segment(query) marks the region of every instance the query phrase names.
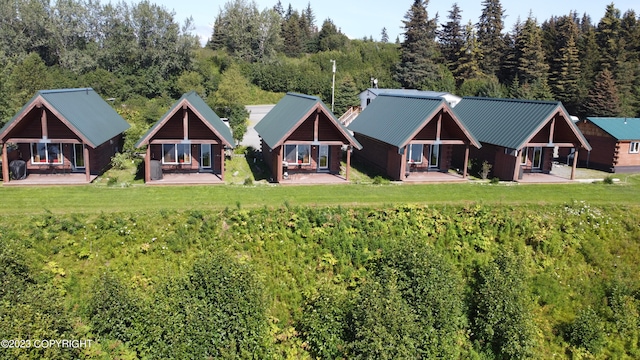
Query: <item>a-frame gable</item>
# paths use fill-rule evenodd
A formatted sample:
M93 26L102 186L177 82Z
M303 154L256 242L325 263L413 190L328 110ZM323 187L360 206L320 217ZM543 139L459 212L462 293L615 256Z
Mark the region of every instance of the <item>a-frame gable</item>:
M216 127L208 121L186 97L183 97L160 119L154 125L137 143L135 147L140 147L146 145L173 119L177 116L179 111L191 111L199 121L217 137L224 145L232 147L235 146L227 140L228 139L220 133ZM185 134L183 130L183 136L189 136L189 133ZM188 118L189 122L192 118Z
M579 141L582 147L590 151L591 147L586 140L581 132L573 122L563 106L559 103L555 110L546 118L539 125L521 145L518 149L527 146L553 146L572 147L573 143L570 139L559 139L562 141L555 141L558 135L557 130L569 130L572 135ZM542 131L546 129L548 131Z
M0 138L3 142L11 138L10 135L12 131L19 127L26 117L29 114L33 111L38 111L35 109L41 109L45 111L49 111L54 117L68 128L72 133L86 144L94 148L101 144L95 144L85 136L64 116L40 94L38 94L31 99L9 123L7 123L0 134ZM41 134L44 140L44 129L40 128ZM40 119L41 127L44 120ZM34 122L38 121L36 118ZM51 138L48 135L47 138Z

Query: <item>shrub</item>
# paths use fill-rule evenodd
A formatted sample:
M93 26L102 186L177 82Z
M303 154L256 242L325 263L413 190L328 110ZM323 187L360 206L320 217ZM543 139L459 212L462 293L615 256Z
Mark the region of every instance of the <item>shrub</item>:
M111 159L111 165L113 169L119 170L123 170L127 169L128 165L131 164L132 160L131 156L127 154L123 153L116 153Z
M604 185L605 184L609 184L609 185L614 183L614 179L613 176L609 175L610 176L606 176L603 180Z
M598 353L604 344L604 327L599 315L590 307L581 311L570 326L570 331L568 335L569 341L574 346L583 348L595 355Z
M251 177L247 177L247 179L246 177L243 183L246 186L252 186L253 184L253 179Z
M484 161L481 166L481 169L479 174L483 180L487 180L492 167L493 166L486 161Z
M380 185L389 183L389 180L379 175L378 175L373 178L373 182L371 182L375 185Z
M499 184L500 181L498 177L493 177L490 182L492 184Z
M482 266L477 270L475 288L473 293L471 314L473 338L479 346L481 351L493 353L495 357L501 359L524 358L530 357L533 353L535 330L529 292L522 259L510 252L502 252L492 263Z

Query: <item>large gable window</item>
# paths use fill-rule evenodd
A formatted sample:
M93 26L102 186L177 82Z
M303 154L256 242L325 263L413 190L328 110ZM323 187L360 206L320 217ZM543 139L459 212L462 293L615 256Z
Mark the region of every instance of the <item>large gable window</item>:
M191 149L189 144L163 144L162 147L163 154L162 159L163 164L191 164Z
M630 144L629 153L633 153L635 154L640 153L640 142L630 142Z
M50 164L63 165L62 143L31 143L31 160L32 164Z
M296 164L301 165L310 165L310 145L296 144L292 145L285 145L285 160L288 165L292 165Z

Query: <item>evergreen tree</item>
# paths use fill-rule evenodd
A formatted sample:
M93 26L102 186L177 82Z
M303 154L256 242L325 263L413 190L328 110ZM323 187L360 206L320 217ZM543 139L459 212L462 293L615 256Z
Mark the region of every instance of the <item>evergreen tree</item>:
M556 46L553 50L552 55L550 85L556 98L561 101L570 113L576 113L580 100L580 78L581 66L578 47L576 41L579 36L579 30L573 16L565 16L558 19L556 37L555 41Z
M477 40L474 28L470 20L464 29L463 36L464 40L463 45L456 55L457 59L455 63L455 67L454 74L456 78L458 86L466 80L478 79L484 76L480 68L479 63L482 57L482 53Z
M435 62L437 55L437 46L434 40L435 25L433 20L429 20L426 7L428 1L418 0L414 0L413 4L405 16L404 25L404 40L401 45L401 57L400 62L396 68L395 78L404 88L419 89L423 89L433 87L441 78L440 71Z
M640 97L638 96L640 92L640 21L633 10L629 10L623 16L621 22L621 28L619 34L619 42L620 54L616 66L615 80L618 87L621 103L621 116L635 117L640 111Z
M541 31L532 17L528 17L521 30L515 38L515 45L517 64L516 72L522 82L528 83L532 83L536 80L547 78L548 65L545 61L544 52L542 48L542 42Z
M442 25L442 29L438 33L440 51L444 60L446 65L453 71L456 67L456 63L465 43L465 40L462 27L460 23L461 17L461 11L456 2L454 3L450 11L449 10L448 22Z
M586 116L607 117L616 117L620 115L620 102L614 79L610 71L605 68L597 77L593 88L590 89L587 99L584 105Z
M480 45L483 50L484 56L479 64L481 68L487 75L498 75L502 64L502 57L505 51L506 46L504 37L502 33L504 28L503 17L503 11L502 6L499 0L484 0L482 12L477 26L478 30L477 34Z
M289 15L283 23L282 27L283 49L284 54L290 57L297 57L301 55L303 51L303 37L301 33L300 22L301 17L299 15L297 11L295 11Z
M581 103L588 96L588 91L592 88L597 74L600 61L600 50L597 45L596 38L595 28L591 22L590 17L585 14L580 21L580 35L578 39L578 43L579 57L581 61L579 87L579 98ZM582 106L580 110L584 111L584 106ZM579 115L586 115L582 111Z
M277 4L275 6L274 4L273 10L274 10L281 16L279 17L283 17L285 13L284 10L283 6L280 0L278 0Z
M389 39L389 38L386 27L383 27L381 33L381 42L386 43L388 43Z
M596 39L598 46L601 50L601 68L608 68L615 75L617 62L620 55L620 35L621 27L620 10L616 9L613 3L607 6L605 14L598 24L596 34Z
M216 17L213 28L213 33L207 44L207 46L214 50L219 50L224 49L226 45L225 43L224 26L222 16L222 14L218 14Z
M334 107L335 109L334 113L338 117L345 113L350 107L359 105L360 101L358 96L359 92L351 76L347 75L339 84L336 90Z
M323 23L322 27L318 35L318 50L321 51L340 50L344 48L348 42L348 38L337 28L331 19L326 19Z

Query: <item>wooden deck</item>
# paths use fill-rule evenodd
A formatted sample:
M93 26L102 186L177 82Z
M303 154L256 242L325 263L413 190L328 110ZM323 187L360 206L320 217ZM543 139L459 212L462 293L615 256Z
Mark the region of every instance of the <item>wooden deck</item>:
M3 186L31 186L54 185L84 185L90 183L86 181L86 175L83 173L68 173L64 174L29 174L24 180L12 180L8 182L3 182ZM90 182L94 180L97 176L91 175Z
M219 174L207 173L163 173L163 179L159 180L153 180L146 183L146 184L151 185L204 185L225 184Z

